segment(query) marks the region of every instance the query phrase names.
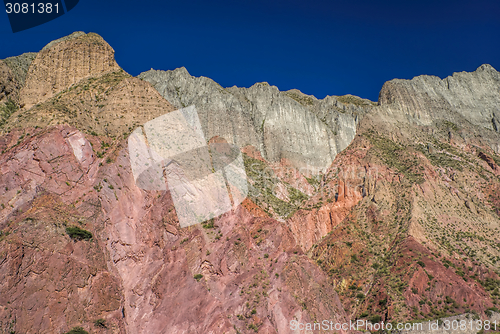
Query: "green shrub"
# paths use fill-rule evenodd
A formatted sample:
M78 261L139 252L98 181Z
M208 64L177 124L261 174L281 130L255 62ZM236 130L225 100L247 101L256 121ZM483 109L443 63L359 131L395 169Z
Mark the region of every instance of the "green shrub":
M213 228L215 227L214 222L214 218L210 218L212 219L206 221L202 223L202 227L206 229Z
M94 186L93 188L98 192L100 192L102 188L102 186L100 182L99 183L99 184Z
M372 323L379 323L381 320L382 319L380 315L375 315L371 316L368 320Z
M445 298L445 302L448 304L456 303L455 302L450 296L446 296Z
M90 334L81 327L75 327L73 328L68 332L64 334Z
M92 233L86 230L82 229L77 226L70 226L72 227L67 227L66 230L67 233L72 239L77 240L88 240L92 238Z
M311 176L311 178L309 178L305 177L307 182L314 187L319 186L321 183L321 176L315 175L317 176Z
M197 274L193 276L195 280L196 279L198 282L202 277L203 279L203 275L201 274Z
M258 327L254 324L249 324L248 327L249 329L253 329L256 333L258 331Z

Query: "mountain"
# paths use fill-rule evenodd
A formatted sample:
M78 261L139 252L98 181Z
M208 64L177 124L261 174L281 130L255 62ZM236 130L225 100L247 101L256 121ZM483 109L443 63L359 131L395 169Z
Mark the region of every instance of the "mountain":
M310 323L327 319L337 324L359 319L378 321L420 321L464 314L483 319L500 319L500 134L497 129L500 106L500 74L489 65L482 65L473 73L456 73L445 79L423 75L410 80L392 80L383 85L377 103L350 95L318 99L295 90L282 92L266 83L258 83L249 88L222 87L209 78L191 76L184 67L171 71L150 71L133 78L116 64L113 50L98 34L78 32L50 43L39 52L0 60L0 333L64 333L78 326L91 333L294 333L289 322ZM131 168L126 139L136 127L167 113L194 104L197 108L202 128L208 142L222 139L241 148L248 181L249 195L235 210L201 224L181 229L170 192L138 189Z
M140 78L152 84L164 98L171 102L175 107L180 108L191 105L196 105L204 132L209 138L216 135L224 137L228 141L241 147L250 145L258 149L264 159L271 162L279 162L284 159L297 168L323 170L330 166L336 155L349 145L354 137L358 119L375 105L371 101L351 96L335 97L331 95L320 101L313 96L306 95L297 90L282 92L267 83L258 83L249 88L240 88L236 87L224 88L209 78L191 76L184 67L172 71L160 71L150 70L139 75Z
M379 101L381 105L395 111L403 111L408 118L422 125L430 125L435 118L447 119L459 124L468 122L498 132L499 117L498 113L500 81L500 74L491 65L483 64L473 73L462 72L454 74L442 80L434 76L420 76L410 80L392 80L384 84L380 93Z

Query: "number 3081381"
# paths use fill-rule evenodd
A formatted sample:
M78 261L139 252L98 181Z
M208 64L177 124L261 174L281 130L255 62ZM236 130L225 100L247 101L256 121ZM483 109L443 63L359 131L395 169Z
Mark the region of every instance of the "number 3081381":
M6 13L9 14L13 13L17 14L22 13L24 14L31 13L45 14L58 13L58 3L53 4L51 3L37 3L39 4L31 3L32 4L24 3L6 3Z

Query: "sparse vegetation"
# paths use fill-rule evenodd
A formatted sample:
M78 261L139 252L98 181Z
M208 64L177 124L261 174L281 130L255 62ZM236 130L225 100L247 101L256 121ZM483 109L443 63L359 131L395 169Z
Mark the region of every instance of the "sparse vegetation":
M367 102L367 101L361 98L348 94L349 95L337 96L336 95L336 99L340 102L346 104L353 104L357 106L360 106L373 105L374 103Z
M89 240L93 237L92 233L77 226L70 226L72 227L67 227L66 230L67 233L72 239L77 240Z
M376 324L374 323L379 323L382 319L383 318L379 315L374 315L368 318L370 319L368 319L370 322Z
M70 331L65 333L66 334L90 334L86 331L81 327L73 327Z
M202 223L202 227L206 229L213 229L215 227L214 222L215 221L214 218L210 218L212 219L206 221Z
M7 120L12 114L18 110L18 106L17 105L13 100L9 98L5 104L0 104L0 127L1 127L5 124Z
M286 91L288 92L284 92L284 94L301 104L305 106L312 106L314 103L314 99L311 97L305 94L301 94L297 92L291 91Z
M424 182L423 174L418 160L414 153L413 153L409 147L405 147L387 138L370 133L367 133L367 136L373 144L382 160L391 168L395 169L402 174L412 183L420 184Z

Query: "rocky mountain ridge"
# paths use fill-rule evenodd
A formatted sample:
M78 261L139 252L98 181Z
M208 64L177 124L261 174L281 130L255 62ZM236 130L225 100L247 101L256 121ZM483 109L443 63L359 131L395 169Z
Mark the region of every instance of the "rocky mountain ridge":
M183 68L172 71L148 71L134 79L116 65L111 47L97 35L78 32L48 44L41 52L0 61L0 280L0 333L62 333L80 325L90 333L293 333L289 321L312 322L321 318L339 322L357 319L392 321L416 321L466 313L486 319L499 310L500 290L500 135L494 127L500 106L499 73L487 64L472 73L458 73L444 79L426 76L387 82L382 88L378 104L352 96L330 96L320 100L296 90L283 92L263 82L248 88L223 88L209 78L193 77ZM173 109L196 104L207 140L219 135L242 148L250 193L239 208L205 223L181 229L169 192L140 190L133 181L125 138L137 126Z
M150 70L139 75L140 78L151 83L162 96L179 108L194 104L197 108L204 131L209 138L216 135L224 137L228 141L241 147L249 145L256 147L264 158L271 162L279 162L284 158L298 168L323 170L329 166L337 154L350 144L354 137L359 117L374 107L371 101L352 96L338 97L328 97L322 100L304 94L297 90L280 92L277 87L264 83L258 83L248 88L230 87L225 89L209 78L191 76L184 67L171 71L160 71Z
M483 64L475 71L470 73L466 72L455 73L451 76L441 79L437 77L424 75L416 77L411 80L404 80L396 79L385 83L380 92L379 101L380 105L390 109L403 111L407 116L419 124L428 125L437 118L445 119L457 123L457 118L454 114L458 114L471 123L498 132L499 130L498 106L500 102L500 74L490 64Z

